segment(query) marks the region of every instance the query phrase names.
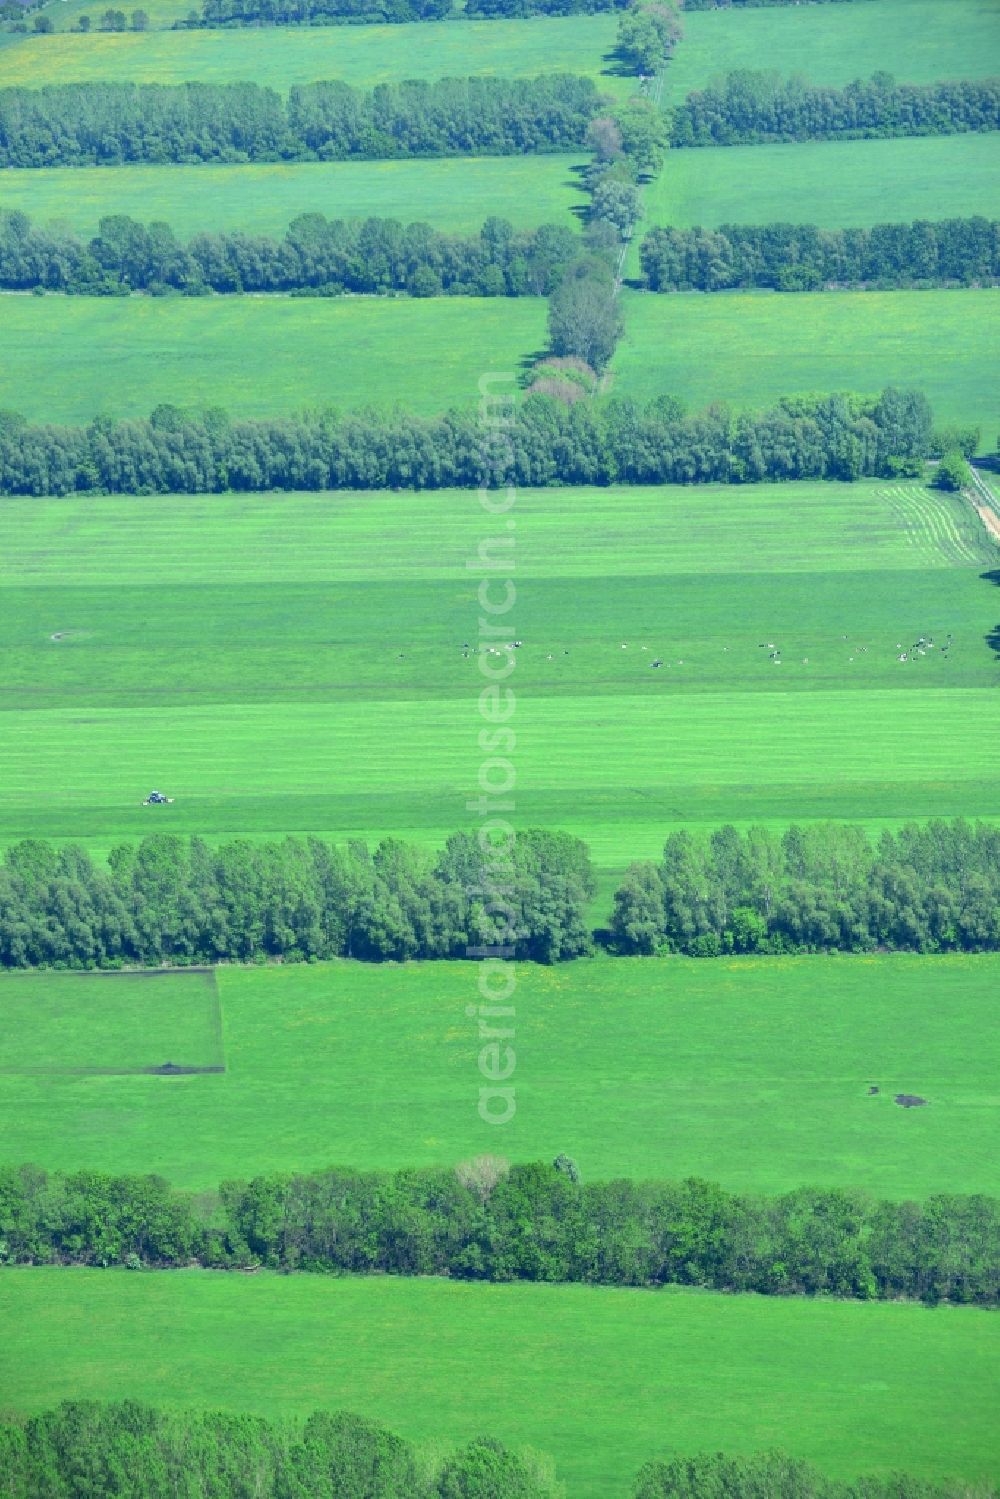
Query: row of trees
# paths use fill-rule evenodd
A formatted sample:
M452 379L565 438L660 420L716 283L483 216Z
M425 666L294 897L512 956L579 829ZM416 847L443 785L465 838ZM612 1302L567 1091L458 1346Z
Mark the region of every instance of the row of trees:
M123 10L107 9L98 17L98 29L103 32L120 33L129 29L139 32L143 32L149 29L149 14L140 9L132 12L130 18ZM55 31L54 23L48 15L42 13L36 15L33 20L33 31L42 34L51 34ZM92 18L87 14L80 14L76 19L76 29L83 34L92 30ZM15 8L19 11L23 8L18 4Z
M368 93L335 80L294 86L286 99L273 89L252 83L163 85L100 82L0 89L0 167L111 165L138 162L329 160L575 151L586 145L588 128L604 103L592 79L554 73L535 79L465 78L380 84Z
M580 956L591 948L584 912L594 886L586 845L567 834L530 829L518 835L485 894L482 854L471 834L455 833L438 856L395 839L384 839L373 852L357 841L342 849L314 838L255 844L241 839L211 849L203 841L162 834L113 848L106 865L97 865L82 848L28 840L9 848L0 867L0 967L85 967L350 958L373 961L463 957L477 943L510 942L518 958L549 962ZM611 931L614 947L621 953L796 953L837 950L994 951L1000 949L1000 829L958 821L911 824L872 840L862 827L834 824L789 827L784 833L722 826L703 840L683 831L668 836L661 861L632 864L615 894Z
M211 27L235 25L312 25L414 22L464 16L469 19L522 18L537 15L563 16L635 9L634 0L469 0L461 10L455 9L454 0L202 0L202 24ZM685 0L687 9L694 10L743 6L799 4L803 0Z
M298 25L387 24L442 20L454 12L454 0L203 0L201 22L205 27Z
M566 227L554 224L518 233L506 219L490 218L477 235L443 234L422 223L404 225L394 219L328 220L320 212L297 216L281 240L241 233L199 233L182 245L166 223L143 224L125 215L101 218L97 236L84 242L63 226L35 227L23 212L0 210L0 287L13 290L42 289L80 294L119 295L134 290L162 294L175 290L190 295L260 291L335 294L346 292L373 294L404 292L418 297L444 293L479 296L549 295L580 250L579 237Z
M451 17L477 20L518 18L539 15L567 16L625 9L631 0L470 0L459 10L452 0L202 0L201 24L205 27L291 25L391 24L441 20Z
M438 1448L417 1449L381 1424L344 1411L312 1413L303 1423L211 1410L162 1410L132 1401L105 1404L73 1400L20 1422L9 1418L0 1423L0 1490L6 1499L97 1499L243 1499L252 1494L257 1499L563 1499L564 1491L551 1477L551 1464L531 1452L519 1454L490 1437L478 1437L461 1449L442 1455Z
M108 967L266 960L300 961L344 956L373 961L464 957L476 945L510 944L513 956L547 963L581 955L591 944L584 911L594 889L588 851L582 841L564 833L525 829L505 850L484 853L471 833L454 833L439 854L387 838L372 851L360 840L342 848L311 838L262 843L237 840L210 849L203 841L162 834L112 848L106 864L97 865L83 848L29 840L9 848L0 867L0 967Z
M830 3L846 3L846 0L684 0L685 8L690 11L715 9L744 8L761 8L775 6L799 5L805 3L811 4Z
M805 1187L773 1198L732 1192L704 1180L582 1182L572 1159L511 1165L501 1157L485 1156L457 1167L362 1172L337 1167L309 1174L276 1174L222 1183L216 1193L179 1192L158 1176L114 1176L95 1172L49 1173L30 1166L0 1168L0 1239L7 1264L202 1266L353 1274L440 1275L495 1282L526 1281L641 1286L681 1285L775 1295L823 1295L859 1299L915 1299L992 1307L1000 1298L1000 1200L943 1193L924 1202L879 1200L862 1192Z
M0 411L0 494L24 495L192 493L281 490L295 491L466 488L510 482L525 487L571 484L739 483L804 478L851 480L866 476L920 474L933 437L930 407L921 393L888 389L876 398L850 394L787 398L763 413L739 413L718 405L691 416L674 397L660 397L644 405L617 399L566 405L546 394L530 394L518 403L510 426L495 434L485 433L474 409L453 410L432 419L403 411L309 412L297 417L233 421L221 410L194 412L160 405L148 419L118 421L101 415L84 427L28 424L19 414Z
M79 1499L83 1494L118 1499L243 1499L252 1492L256 1499L564 1499L565 1488L552 1477L552 1463L535 1452L516 1452L491 1437L480 1437L442 1458L433 1447L417 1449L381 1424L346 1411L317 1411L301 1422L209 1410L163 1410L130 1400L112 1404L80 1399L26 1418L7 1417L0 1425L0 1471L5 1499ZM932 1484L900 1474L851 1482L827 1480L812 1466L777 1451L738 1457L712 1454L647 1463L636 1477L633 1499L818 1499L998 1499L999 1490L989 1485Z
M623 10L629 5L630 0L466 0L465 13L470 19L521 18L537 15L561 16Z
M657 1461L647 1464L639 1473L632 1499L997 1499L998 1490L991 1483L928 1482L902 1474L862 1477L853 1481L831 1481L809 1464L778 1451L735 1457L719 1453ZM748 0L748 4L791 3L795 0Z
M873 840L863 827L835 824L790 827L782 835L760 827L741 832L727 824L703 839L681 831L668 836L661 861L632 864L615 894L612 932L619 952L681 952L702 957L730 953L790 953L889 949L925 952L1000 950L1000 828L958 820L906 825L896 833L886 830Z
M709 291L761 287L785 291L815 290L823 287L868 285L890 287L990 284L1000 281L1000 222L978 216L943 221L881 224L868 228L826 230L807 224L772 223L763 225L723 224L718 230L655 228L645 236L640 251L646 284L654 291Z
M842 88L812 85L800 77L784 79L775 71L740 70L729 73L723 82L689 94L671 113L671 144L682 147L717 146L844 137L853 138L943 135L960 132L1000 129L1000 77L922 85L897 84L891 74L880 72Z

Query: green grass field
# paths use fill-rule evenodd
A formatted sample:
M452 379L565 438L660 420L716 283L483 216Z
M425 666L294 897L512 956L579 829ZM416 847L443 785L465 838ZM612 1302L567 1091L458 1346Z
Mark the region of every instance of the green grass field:
M125 15L130 18L135 9L145 10L151 30L168 29L176 23L185 21L193 9L199 15L202 8L198 0L144 0L143 4L132 4L131 0ZM89 15L93 26L97 27L102 11L100 5L95 5L93 0L49 0L45 7L45 12L58 32L75 30L78 17L82 14Z
M446 232L476 233L490 215L500 215L527 229L548 221L577 227L576 209L584 202L576 171L585 158L558 156L523 157L223 166L144 166L80 169L67 168L7 170L0 179L0 208L26 211L35 222L66 221L79 235L95 235L101 215L126 213L143 222L166 220L179 235L234 230L280 236L295 216L312 211L343 218L391 217L406 222L424 221Z
M672 152L660 177L645 190L643 229L656 225L716 227L724 223L765 223L774 221L818 224L823 228L865 227L878 223L968 216L977 213L994 219L1000 212L1000 148L993 134L969 134L956 136L850 141L827 141Z
M616 21L612 15L506 21L462 22L431 24L225 30L215 31L29 36L0 52L0 86L19 84L25 86L109 79L168 84L193 80L220 82L251 80L285 92L291 85L335 77L358 88L410 78L432 79L471 75L530 76L563 71L594 77L608 93L631 93L633 80L611 73Z
M653 1456L721 1449L738 1452L779 1445L837 1475L905 1469L927 1476L993 1477L1000 1455L993 1390L1000 1322L980 1310L720 1296L575 1287L462 1285L433 1280L360 1279L55 1269L0 1272L0 1311L7 1334L0 1345L0 1392L5 1408L33 1410L65 1397L130 1398L258 1411L272 1416L340 1406L375 1415L412 1440L462 1443L483 1431L551 1453L571 1499L627 1499L639 1464Z
M1000 210L1000 148L993 134L970 134L954 136L853 141L829 141L670 152L663 172L644 190L644 218L628 249L626 276L637 279L641 276L640 246L645 232L657 225L716 227L725 223L797 222L818 224L822 228L864 227L888 221L937 220L976 214L995 218Z
M992 290L936 290L852 293L669 295L624 293L626 332L613 361L615 395L642 400L670 391L697 408L719 399L743 408L758 408L782 396L816 391L855 390L875 392L890 384L919 387L927 394L938 422L979 425L985 450L993 446L996 410L991 387L1000 294Z
M520 964L515 998L517 1114L500 1130L478 1116L477 1031L465 1008L476 1001L477 967L466 962L376 966L348 963L217 971L225 1038L225 1075L80 1077L0 1076L0 1118L5 1158L50 1167L160 1173L176 1184L201 1189L233 1176L343 1164L364 1168L447 1164L496 1149L515 1160L551 1159L562 1149L577 1159L586 1178L703 1176L737 1189L780 1193L805 1184L860 1188L895 1198L997 1190L995 1143L1000 1102L1000 1039L991 1019L1000 978L1000 959L992 956L927 958L896 955L869 958L589 960L554 969ZM111 986L108 1016L98 1014L105 999L70 994L66 975L0 975L0 1005L6 1046L16 1058L58 1054L61 1069L94 1064L100 1034L128 1067L218 1062L206 1034L185 1045L168 1030L137 1039L121 992L130 983L148 1006L162 979L71 977L77 985ZM896 1092L918 1092L930 1106L909 1112L892 1102ZM183 1002L203 1020L210 1012L197 992ZM24 995L38 995L33 1016Z
M120 417L147 415L158 402L225 406L233 415L262 417L320 406L401 405L429 414L478 400L478 381L485 370L517 371L522 361L545 347L545 299L433 299L256 297L180 299L7 296L0 300L0 342L6 352L0 372L0 404L40 421L85 422L101 411Z
M518 515L519 816L527 823L566 826L588 838L604 871L655 851L668 824L832 816L881 821L909 816L995 813L1000 782L993 748L1000 719L996 656L985 643L1000 614L1000 594L987 578L997 554L964 504L910 484L536 493L522 495ZM475 585L464 566L484 532L474 494L6 502L0 513L0 546L6 570L0 652L4 738L0 839L34 835L83 838L98 850L155 826L213 836L311 831L332 835L404 833L437 842L462 822L478 763L473 719L480 673L461 648L478 630ZM900 663L898 645L951 633L953 649ZM137 804L152 784L169 791L177 805L151 812ZM779 676L759 643L773 640L787 653Z
M899 81L915 83L989 76L1000 69L1000 0L864 0L860 3L714 11L691 12L684 17L685 37L669 66L664 101L668 105L734 69L774 69L785 75L797 72L815 83L840 86L881 69L891 72Z
M199 971L173 972L152 970L145 973L22 973L5 975L1 981L4 1044L0 1059L0 1073L34 1075L42 1092L47 1090L54 1075L136 1073L168 1063L188 1067L222 1067L223 1060L215 973Z

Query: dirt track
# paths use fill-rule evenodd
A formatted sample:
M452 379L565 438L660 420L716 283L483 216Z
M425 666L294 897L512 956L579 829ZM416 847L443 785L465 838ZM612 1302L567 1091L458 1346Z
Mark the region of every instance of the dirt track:
M989 506L975 498L973 504L984 525L996 541L1000 544L1000 517Z
M973 469L973 487L970 498L976 511L985 527L994 540L1000 543L1000 517L992 505L990 491L978 473Z

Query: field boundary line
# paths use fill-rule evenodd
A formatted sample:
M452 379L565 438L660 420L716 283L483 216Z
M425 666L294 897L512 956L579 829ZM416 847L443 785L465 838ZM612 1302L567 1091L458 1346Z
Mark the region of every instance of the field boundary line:
M972 505L993 541L1000 546L1000 506L995 496L975 466L970 465L970 472L972 480L972 490L969 496Z

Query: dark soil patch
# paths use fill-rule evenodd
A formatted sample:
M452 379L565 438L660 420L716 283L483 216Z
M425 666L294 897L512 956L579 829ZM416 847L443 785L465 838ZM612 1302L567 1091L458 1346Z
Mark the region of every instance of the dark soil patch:
M918 1095L906 1094L897 1094L894 1100L897 1105L905 1108L909 1108L926 1106L928 1101L924 1098Z

